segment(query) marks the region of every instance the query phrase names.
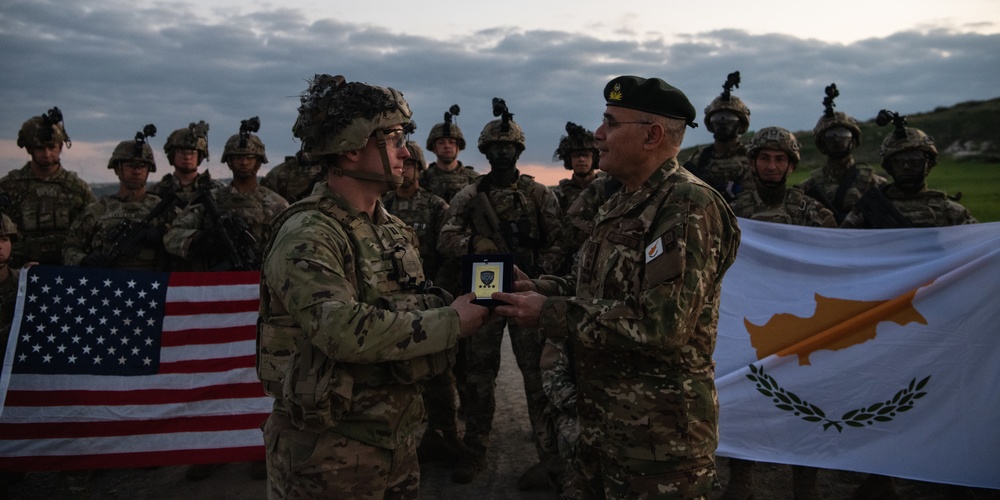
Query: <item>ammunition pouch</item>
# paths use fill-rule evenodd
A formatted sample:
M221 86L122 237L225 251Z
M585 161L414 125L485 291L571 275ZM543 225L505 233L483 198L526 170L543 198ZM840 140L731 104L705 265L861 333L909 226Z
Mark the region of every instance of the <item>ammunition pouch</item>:
M286 366L290 360L299 342L304 336L299 326L284 326L265 323L259 319L258 323L257 348L257 364L256 368L258 377L262 382L266 394L277 399L283 399L282 382Z
M354 377L346 367L336 362L314 347L308 339L302 339L290 362L285 365L282 389L284 407L293 425L300 430L318 431L336 426L350 409L353 395Z

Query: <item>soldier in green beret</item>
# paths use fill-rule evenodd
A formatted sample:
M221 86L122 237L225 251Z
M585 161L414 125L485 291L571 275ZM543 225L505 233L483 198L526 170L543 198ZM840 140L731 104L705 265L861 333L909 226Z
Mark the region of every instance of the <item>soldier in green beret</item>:
M583 245L577 275L564 277L545 276L532 280L518 271L514 293L495 293L492 297L510 305L495 307L495 312L523 326L538 326L547 338L566 338L572 347L578 386L580 439L572 468L585 480L585 498L706 498L718 486L714 453L718 443L718 404L712 355L715 345L722 277L735 259L740 233L736 217L721 195L676 162L686 124L694 125L695 109L681 91L660 79L623 76L611 80L604 89L606 108L602 125L594 132L602 169L624 184L598 212L591 237Z
M413 230L386 211L380 196L401 184L411 112L400 91L323 74L314 76L302 97L294 133L301 141L303 152L324 165L329 177L310 195L276 216L262 267L257 368L266 393L275 399L272 412L264 426L269 498L419 498L419 471L414 434L423 416L421 383L450 367L458 339L472 334L483 325L489 309L472 303L473 293L455 299L426 283Z

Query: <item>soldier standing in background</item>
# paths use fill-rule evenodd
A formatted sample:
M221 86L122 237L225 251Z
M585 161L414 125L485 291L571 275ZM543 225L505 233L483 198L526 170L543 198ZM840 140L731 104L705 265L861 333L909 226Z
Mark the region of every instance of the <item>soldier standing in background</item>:
M310 195L316 184L325 183L326 173L320 164L303 158L297 154L292 156L286 156L283 162L270 170L260 182L261 186L268 188L284 198L290 204Z
M90 187L74 173L62 168L60 157L65 142L67 149L73 145L66 132L61 111L56 106L44 114L30 119L23 123L18 135L17 146L26 149L31 158L23 168L11 171L0 180L0 191L4 191L11 201L7 214L20 229L22 238L14 251L11 264L15 268L33 260L41 264L62 265L62 245L70 226L88 204L96 200Z
M804 194L800 189L787 186L787 178L795 169L800 160L800 146L794 135L788 130L778 127L765 127L756 133L748 145L748 156L755 183L755 189L741 192L731 204L734 212L737 216L762 221L803 226L822 227L837 227L833 214L814 199Z
M88 205L74 223L63 245L63 259L66 265L157 271L168 271L168 259L162 243L168 213L173 209L172 199L163 200L154 194L147 192L147 178L156 170L154 154L147 140L156 134L156 127L150 124L136 134L135 139L119 142L108 161L107 169L113 169L119 180L119 187L117 193L107 195Z
M457 257L467 254L513 254L515 263L531 274L552 273L559 268L563 255L561 247L561 215L557 200L548 188L516 170L516 161L525 148L525 135L502 99L493 98L493 113L500 118L487 123L479 138L478 147L490 163L491 170L457 193L450 203L447 221L442 229L438 245L443 255ZM495 408L495 383L499 369L504 328L508 329L514 354L523 377L532 428L538 436L546 401L541 385L539 364L543 342L536 329L519 327L508 323L505 318L494 318L464 344L463 349L468 369L463 404L467 421L464 443L470 455L453 471L452 480L462 484L471 482L485 466ZM556 450L544 450L536 438L536 448L542 463L534 465L525 475L544 478L544 462ZM494 218L496 231L491 230L486 220Z
M261 277L261 302L258 335L258 373L267 394L275 398L273 410L263 428L267 454L268 498L419 498L419 476L414 433L423 416L420 383L449 366L449 353L459 338L472 334L484 323L489 309L470 303L475 294L466 294L447 305L446 292L426 285L412 229L385 210L379 197L400 185L404 162L410 156L404 144L412 113L398 90L345 80L343 76L316 75L304 95L293 132L302 142L303 151L326 166L329 178L312 195L288 208L274 220L275 232L268 245Z
M694 126L695 110L683 93L660 79L623 76L610 80L603 92L607 104L602 125L594 132L603 170L621 181L625 187L605 204L594 223L595 230L584 246L577 276L530 279L518 272L514 293L493 293L492 298L508 303L495 308L495 312L525 327L539 327L545 336L571 342L578 386L580 435L573 467L586 481L585 498L706 498L718 486L714 454L718 443L718 404L712 355L716 339L722 278L736 257L740 234L736 217L720 194L676 163L686 125Z
M938 152L931 137L919 129L906 126L905 116L883 109L878 116L879 125L894 124L895 130L885 138L879 150L883 166L892 178L892 182L883 186L870 188L864 194L845 219L841 227L851 228L941 227L974 223L978 222L965 207L949 198L946 193L928 188L925 178L936 163Z
M193 268L199 270L259 270L265 244L271 233L271 220L289 204L281 196L258 184L257 172L267 160L264 143L254 133L259 130L260 123L257 117L241 121L240 131L227 140L221 160L227 164L233 175L232 184L201 192L174 220L164 239L167 251L190 262Z
M741 74L737 71L729 74L723 86L724 91L705 108L704 122L709 132L713 132L714 144L697 148L684 165L686 169L696 175L722 194L729 203L741 192L753 188L753 182L746 156L746 146L740 142L740 136L748 130L749 124L750 110L739 98L731 94L733 88L739 88Z
M425 277L437 276L441 263L441 259L437 246L438 237L448 209L447 201L419 186L419 175L427 168L421 147L414 141L407 141L409 156L404 162L402 185L382 196L383 204L388 212L398 217L416 232ZM427 416L427 426L417 450L419 463L442 461L452 465L464 455L464 448L458 430L458 407L456 379L453 370L450 368L424 382L423 400Z
M787 177L795 168L800 160L800 146L793 133L781 127L765 127L757 132L748 145L748 156L757 189L740 193L732 203L733 211L737 216L761 221L802 226L835 228L837 225L832 213L816 200L794 187L787 187ZM722 500L744 500L754 498L754 461L731 458L728 460L730 475ZM793 465L793 497L797 500L814 500L820 498L816 482L817 468Z
M877 174L867 164L855 162L852 151L861 144L862 132L856 119L842 112L834 112L834 99L840 94L834 83L825 88L826 96L823 101L825 111L814 128L814 139L818 150L827 156L827 162L823 167L813 170L808 178L798 186L801 190L821 203L833 213L838 225L842 223L844 219L864 193L872 186L881 186L888 182L885 178Z
M572 122L567 122L565 127L567 134L562 137L555 152L554 157L562 161L565 169L572 171L571 178L560 180L558 184L552 191L559 202L560 209L565 213L581 193L598 175L599 159L592 132Z
M591 222L595 219L601 206L623 187L621 182L613 177L603 172L584 189L564 215L564 241L567 248L579 249L592 232Z
M428 135L426 143L427 150L435 154L436 160L430 164L426 170L421 173L420 185L450 203L453 196L480 175L470 166L464 165L458 158L459 152L465 149L466 142L460 128L452 119L460 113L460 107L455 103L444 115L444 122L435 125Z
M4 359L15 309L20 269L11 267L12 247L20 239L16 225L4 212L0 212L0 360ZM0 488L0 497L4 492L5 486ZM0 473L0 478L3 478L3 473Z

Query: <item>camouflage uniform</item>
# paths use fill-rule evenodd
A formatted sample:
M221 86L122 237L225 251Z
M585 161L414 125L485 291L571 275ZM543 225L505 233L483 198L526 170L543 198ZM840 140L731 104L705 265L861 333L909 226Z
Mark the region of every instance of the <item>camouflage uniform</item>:
M116 230L120 231L146 218L161 201L158 196L148 193L139 201L129 201L115 194L105 196L88 206L74 223L64 243L63 250L63 259L66 265L80 265L83 259L94 252L110 256L115 243L114 239ZM168 270L168 257L163 247L162 241L140 243L136 249L120 249L124 252L109 266L118 269L152 270L159 271ZM167 222L162 218L151 220L149 226L164 226Z
M249 230L254 239L253 253L257 263L261 262L265 245L271 233L271 222L275 216L287 207L288 203L280 196L269 189L259 186L251 193L240 193L231 185L214 189L210 192L215 201L221 216L238 218L247 224ZM203 203L196 201L188 205L175 219L164 237L164 243L168 252L189 261L199 261L207 270L219 264L219 260L225 260L225 249L220 247L214 255L192 255L191 244L202 231L216 232L220 231L215 222L209 215Z
M11 199L11 206L7 212L20 229L22 237L12 256L12 267L19 267L28 262L35 261L41 264L62 264L62 246L70 227L86 206L97 201L90 187L74 173L61 168L56 174L46 179L39 179L32 173L30 161L23 168L12 171L0 180L0 187Z
M465 166L459 160L457 168L451 172L447 172L442 170L437 167L437 162L433 162L421 173L419 181L421 187L442 198L446 201L450 203L452 199L459 191L473 182L479 175L472 166Z
M474 253L474 241L485 236L477 231L472 222L472 202L479 192L484 192L502 224L520 224L526 231L517 238L521 244L512 249L515 264L529 274L551 273L558 269L562 259L561 238L561 216L557 201L550 190L530 176L518 174L516 182L509 186L493 185L492 173L476 178L474 183L458 192L451 202L446 223L442 228L438 244L442 254L453 257ZM523 377L532 427L538 431L546 401L542 389L539 365L543 342L536 329L525 329L498 317L490 321L475 335L466 339L463 351L469 371L466 378L464 406L466 418L465 445L474 456L482 460L489 445L495 407L495 383L499 369L504 328L508 330L516 360ZM540 458L544 454L539 447Z
M294 204L275 220L276 231L262 270L261 321L280 330L296 329L306 336L313 351L327 360L337 386L332 406L327 409L340 414L317 427L301 417L302 409L290 403L289 390L267 391L276 397L273 413L264 426L265 442L268 452L269 498L378 498L391 491L393 497L416 498L419 479L413 435L423 415L418 382L448 367L448 350L457 344L458 315L437 296L417 293L414 286L403 286L393 278L392 255L417 252L413 231L377 203L374 220L350 207L344 199L320 184L318 194ZM306 355L300 350L283 371L286 377L297 377ZM418 264L410 275L417 280L424 278ZM366 228L378 238L365 238L358 228Z
M833 212L835 216L839 213L841 219L851 211L864 192L871 188L884 186L888 181L885 177L877 174L869 165L862 163L857 163L853 162L845 167L835 163L827 163L822 167L811 172L810 177L797 186L801 190L818 201Z
M716 484L714 458L718 437L718 401L714 381L714 363L711 357L715 344L722 276L734 261L740 233L735 216L722 197L671 159L653 174L636 193L618 192L602 207L592 225L594 232L585 244L576 279L548 277L535 281L545 295L576 295L550 297L542 307L541 330L549 338L566 339L572 346L579 392L580 443L574 467L587 479L590 494L612 498L636 497L641 494L705 498ZM620 477L633 477L632 487L642 491L628 490ZM637 476L648 477L649 483L634 480Z
M313 162L305 165L300 162L297 156L286 156L284 162L271 169L263 178L260 184L281 196L289 203L293 203L310 195L315 185L324 182L326 178L325 168L318 162Z
M166 174L162 179L152 186L150 192L163 198L172 194L176 195L178 209L183 209L202 191L210 190L227 186L222 182L211 178L210 174L207 170L198 174L193 183L185 186L182 186L173 173Z
M583 192L590 183L582 185L573 178L561 179L556 187L552 188L552 193L556 198L563 213L566 213L570 207Z
M413 228L418 240L425 276L432 277L437 276L441 261L437 247L438 236L448 209L448 204L440 197L420 187L412 198L400 198L394 190L385 194L382 200L387 210Z
M948 198L947 194L941 191L925 189L917 193L905 193L899 190L892 184L878 188L891 202L893 206L909 221L912 227L940 227L969 224L978 222L964 206ZM840 227L845 228L872 228L870 222L866 220L865 214L856 207L846 218Z
M722 194L730 201L741 192L753 188L754 184L746 154L747 150L745 145L741 143L722 156L716 154L714 145L699 146L690 156L684 167L696 175Z

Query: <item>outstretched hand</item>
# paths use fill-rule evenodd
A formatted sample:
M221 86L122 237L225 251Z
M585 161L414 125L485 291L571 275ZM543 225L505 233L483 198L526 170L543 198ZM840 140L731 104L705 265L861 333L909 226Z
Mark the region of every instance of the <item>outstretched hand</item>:
M475 293L470 292L456 298L449 306L458 312L460 323L460 329L459 338L464 338L470 336L481 328L489 318L490 312L488 308L471 302L476 298Z
M519 326L527 328L539 327L542 307L547 297L534 291L522 291L513 293L499 292L492 293L491 298L501 301L507 304L494 307L494 313L509 319Z

